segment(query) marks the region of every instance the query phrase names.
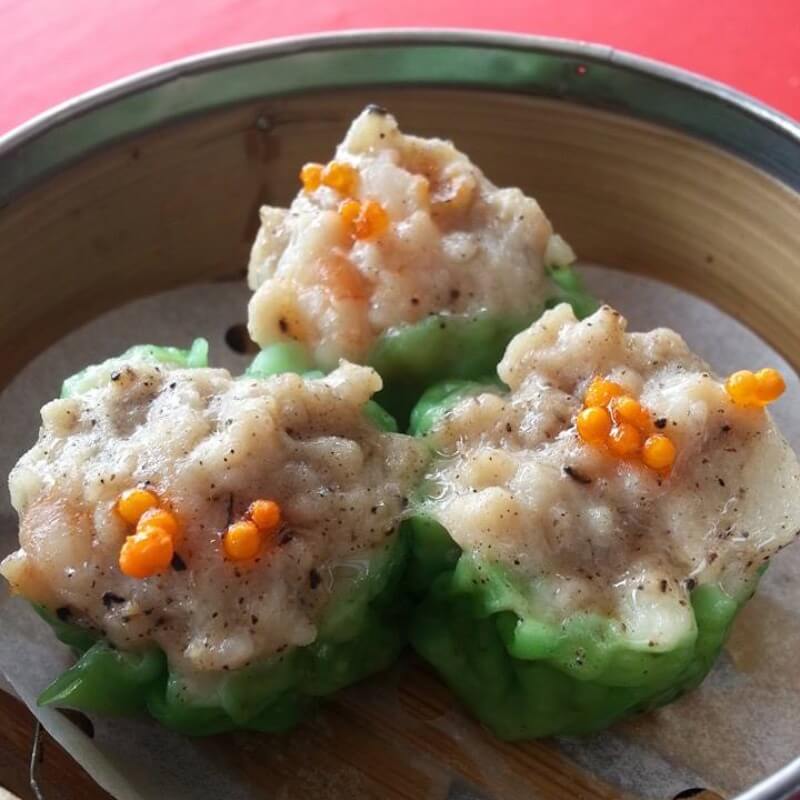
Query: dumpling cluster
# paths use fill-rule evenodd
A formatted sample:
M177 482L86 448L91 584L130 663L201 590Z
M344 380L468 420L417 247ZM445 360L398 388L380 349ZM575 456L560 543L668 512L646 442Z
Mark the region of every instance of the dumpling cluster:
M570 266L575 257L534 200L515 188L499 188L449 142L406 136L385 110L371 106L355 120L331 162L304 165L299 194L288 209L264 208L250 263L250 331L263 350L243 377L208 367L202 339L190 351L143 346L67 379L62 396L43 407L39 440L10 473L11 496L20 518L20 548L0 565L13 590L27 598L81 658L40 697L40 702L106 713L148 712L165 725L196 735L244 727L274 732L296 724L325 696L389 665L409 640L483 722L505 739L592 731L628 714L668 702L703 680L770 558L800 531L800 465L765 409L786 388L776 370L742 371L723 381L670 329L628 334L622 315L589 299Z

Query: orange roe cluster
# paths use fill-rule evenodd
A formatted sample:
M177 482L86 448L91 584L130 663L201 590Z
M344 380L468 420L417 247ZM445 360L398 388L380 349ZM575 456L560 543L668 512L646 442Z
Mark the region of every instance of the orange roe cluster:
M118 563L122 573L130 577L141 579L147 578L164 571L171 565L175 556L175 541L180 531L179 523L172 512L161 507L158 497L150 489L135 488L123 492L117 500L116 513L129 525L135 527L135 532L127 536L119 555Z
M281 515L280 506L275 502L270 500L258 499L251 504L243 518L229 525L222 536L222 546L226 558L232 561L244 561L254 559L263 549L266 542L274 539L281 522Z
M323 185L333 189L345 197L349 197L354 194L358 184L358 174L355 168L345 162L332 161L326 165L311 162L304 165L300 172L300 179L304 190L309 193L315 191Z
M304 165L300 172L300 178L304 191L311 193L323 186L333 189L345 198L339 205L338 212L349 235L354 239L363 240L378 238L387 231L389 223L388 213L377 200L368 199L362 203L354 198L358 183L358 173L355 168L345 162L332 161L326 165L311 162Z
M322 185L322 174L325 167L321 164L310 162L302 166L299 177L305 192L310 193L315 191Z
M387 231L389 220L388 215L384 208L376 201L370 199L362 203L352 199L348 199L342 202L339 207L339 214L350 236L359 240L364 240L378 238Z
M584 394L584 407L577 416L576 427L580 438L588 444L604 447L617 458L639 458L648 468L661 472L669 470L675 462L676 450L674 443L665 434L654 432L650 413L620 384L604 378L595 377Z
M785 382L780 372L772 368L765 368L754 373L748 370L742 370L734 373L725 381L725 388L732 401L737 405L749 408L761 408L777 400L784 392L786 388Z

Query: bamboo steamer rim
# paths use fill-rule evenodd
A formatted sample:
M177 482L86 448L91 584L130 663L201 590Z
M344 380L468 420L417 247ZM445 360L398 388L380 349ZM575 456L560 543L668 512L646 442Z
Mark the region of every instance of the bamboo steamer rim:
M86 154L120 138L197 113L267 95L367 84L481 87L554 97L655 122L707 140L759 167L796 190L800 190L800 124L744 93L686 70L602 45L550 37L454 29L377 29L281 38L225 48L170 62L94 89L47 111L0 137L0 209L29 185ZM289 62L302 56L305 69L278 76L259 67ZM435 58L437 49L452 50L459 58ZM376 58L376 50L385 55L388 49L396 58Z

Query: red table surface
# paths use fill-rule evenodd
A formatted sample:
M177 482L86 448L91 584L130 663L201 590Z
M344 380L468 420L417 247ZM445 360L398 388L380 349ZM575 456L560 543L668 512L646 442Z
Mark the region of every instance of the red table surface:
M94 87L142 69L202 51L267 38L352 28L401 27L459 27L491 29L571 38L600 43L668 62L721 81L760 99L795 118L800 118L800 0L541 0L382 0L300 0L19 0L0 0L0 133L51 106Z

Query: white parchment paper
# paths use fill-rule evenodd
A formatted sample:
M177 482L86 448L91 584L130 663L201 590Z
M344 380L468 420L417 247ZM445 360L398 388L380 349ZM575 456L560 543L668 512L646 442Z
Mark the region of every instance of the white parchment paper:
M755 599L742 614L719 666L699 690L669 707L588 739L517 745L501 744L465 718L442 691L439 708L423 712L407 699L416 695L403 684L427 679L414 663L404 662L385 676L348 691L344 700L288 737L278 739L245 734L194 741L166 731L149 721L93 718L95 733L91 740L57 711L35 708L35 696L69 662L66 651L27 606L0 588L0 673L55 738L114 796L123 800L211 800L262 797L274 800L380 797L369 778L370 756L345 742L331 718L345 707L371 726L369 741L398 766L398 787L408 771L409 785L425 787L419 800L485 797L506 800L530 798L536 783L530 779L542 753L565 759L627 794L650 798L670 798L690 786L707 786L734 794L800 755L800 571L800 544L783 553L770 568ZM251 358L233 352L224 341L229 326L243 322L249 292L241 283L221 283L184 288L129 304L69 335L26 367L0 396L0 476L4 478L20 454L36 440L40 406L57 394L63 377L141 342L185 347L199 334L211 342L211 364L240 372ZM795 448L800 450L800 383L790 367L747 328L703 301L657 282L598 267L584 269L593 292L624 312L633 331L664 325L675 328L722 374L740 368L776 366L787 376L788 394L772 408L783 431ZM4 489L0 495L0 558L16 548L16 519ZM308 751L310 762L297 769L298 752ZM480 794L468 788L471 784L485 787ZM324 765L312 762L331 755Z

